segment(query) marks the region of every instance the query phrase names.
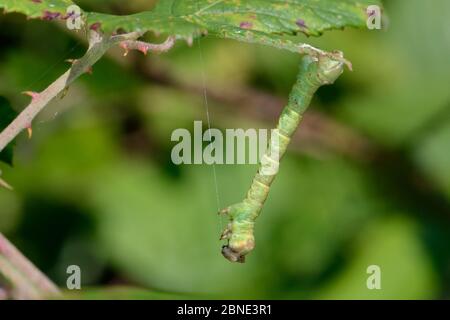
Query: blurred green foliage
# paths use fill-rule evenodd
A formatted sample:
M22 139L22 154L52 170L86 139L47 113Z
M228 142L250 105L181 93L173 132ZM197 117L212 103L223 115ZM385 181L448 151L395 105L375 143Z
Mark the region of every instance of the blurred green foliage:
M255 166L216 166L220 204L216 200L215 183L211 166L174 166L170 161L171 131L181 127L192 129L193 120L206 120L203 96L188 85L203 87L203 72L209 88L226 93L244 89L259 90L285 98L294 80L300 57L265 47L205 38L191 48L180 42L168 55L142 57L134 53L126 58L106 57L94 66L94 74L85 76L72 87L65 98L51 104L33 125L34 135L32 141L21 135L17 142L14 169L2 164L3 177L14 186L15 191L0 190L0 228L27 256L60 285L65 286L67 264L77 264L82 268L84 292L76 296L95 299L115 298L154 299L197 297L319 299L361 298L425 299L449 298L450 263L450 79L449 1L396 0L385 3L390 25L387 31L346 30L327 33L321 38L299 38L327 50L341 49L353 63L355 72L346 72L335 86L322 89L314 103L314 108L368 138L382 153L379 162L362 162L324 149L323 153L290 153L285 160L256 228L257 246L244 265L231 264L220 255L219 235L224 223L216 214L218 208L241 199L250 183ZM0 94L8 98L17 111L28 101L19 93L26 90L42 90L67 68L64 60L82 55L85 45L80 39L55 24L27 20L21 15L1 15L0 20ZM212 126L221 128L272 127L274 122L266 123L245 114L245 103L236 108L210 97L209 101ZM146 9L151 5L148 1L96 1L79 2L102 12L128 13ZM368 265L379 265L382 273L382 290L367 290ZM127 68L128 60L139 61L138 68ZM176 78L176 84L163 82L166 75ZM142 68L153 70L151 78L143 76Z

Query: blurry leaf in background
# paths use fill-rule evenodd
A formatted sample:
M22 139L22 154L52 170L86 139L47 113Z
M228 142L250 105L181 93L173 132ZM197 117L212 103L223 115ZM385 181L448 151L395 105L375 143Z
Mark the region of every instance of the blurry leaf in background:
M94 226L92 217L87 214L88 212L83 204L74 203L65 199L52 196L48 194L28 194L23 201L23 213L19 222L13 234L13 238L24 254L42 270L54 279L58 280L58 284L64 285L67 278L66 271L68 264L62 266L61 270L55 270L55 263L60 257L62 250L81 237L85 237L93 232ZM72 251L71 259L73 259L70 264L77 264L84 267L88 265L83 262L80 255L76 254ZM85 268L86 277L83 282L88 279L88 275L96 270L93 268ZM100 258L102 255L96 255Z
M284 162L273 188L274 193L270 197L266 215L261 216L261 221L269 220L275 244L263 251L270 250L276 264L284 274L298 280L300 284L308 278L310 283L317 279L332 266L341 247L353 239L361 227L386 209L386 205L375 191L370 178L364 171L337 157L324 160L317 160L305 158L287 157ZM295 285L291 283L292 290Z
M278 95L287 97L297 76L299 63L301 58L295 54L290 54L282 51L261 46L249 46L248 50L252 55L252 75L251 84L265 91L274 93Z
M220 254L220 229L211 167L195 166L186 171L181 181L168 177L148 164L131 161L107 168L98 175L97 181L91 192L91 197L97 207L100 232L100 239L106 253L111 256L113 264L123 270L127 276L150 287L166 290L196 293L207 292L214 293L233 292L237 294L246 289L255 292L262 291L257 287L265 287L267 283L253 281L262 274L255 267L257 259L237 268L223 260ZM242 175L237 174L233 176L236 182L242 180ZM224 189L221 197L230 192Z
M144 119L149 132L163 144L166 145L170 142L172 132L177 128L185 128L189 130L193 130L193 119L197 119L201 120L204 116L204 110L202 107L202 97L190 95L184 92L170 88L153 87L149 87L139 93L141 94L137 98L137 102L144 112Z
M445 0L433 1L412 0L386 2L390 20L388 32L369 32L358 34L361 41L351 40L355 43L345 50L348 57L356 60L355 72L350 75L361 79L366 84L359 93L354 93L342 102L339 111L349 121L388 145L395 145L412 140L425 124L450 105L450 92L447 87L450 82L450 65L447 60L450 53L450 41L445 41L442 30L448 29L448 12L450 12L450 2Z
M44 190L46 194L75 200L83 197L86 193L87 188L92 180L96 170L117 157L118 148L115 144L111 130L106 123L100 123L100 119L94 116L95 111L87 107L72 110L51 123L36 125L36 131L45 125L45 130L53 130L52 135L38 136L36 133L34 139L27 143L31 146L24 143L18 148L16 166L21 169L11 177L11 182L15 185L18 192L35 194ZM74 122L64 122L65 116L71 118ZM66 123L62 129L57 123ZM29 161L30 157L34 160Z
M450 200L450 117L444 125L433 129L424 137L419 141L420 143L416 148L414 154L416 162L436 183L445 193L448 199Z
M127 96L132 96L135 88L139 86L139 83L134 73L129 73L119 66L106 58L104 58L94 65L92 74L86 76L81 79L83 84L87 86L91 91L92 96L107 100L109 99L120 99Z
M1 96L0 97L0 131L4 129L13 121L17 114L17 111L13 110L9 103L7 99ZM0 160L10 165L14 164L13 163L13 151L14 143L10 143L7 147L0 152Z
M22 206L21 199L20 195L9 190L0 189L0 202L1 206L0 223L0 232L5 233L9 232L14 231L17 226L20 219Z
M10 23L11 27L18 28L16 38L21 44L21 50L6 50L2 69L3 69L2 76L7 83L2 83L1 87L10 90L16 86L18 87L14 93L18 94L22 91L31 90L39 92L44 89L53 81L69 68L69 64L65 59L73 59L78 57L83 54L84 46L78 39L73 39L69 37L57 26L51 23L24 19L27 23L17 24ZM47 37L51 33L51 38Z
M165 60L173 77L184 83L194 83L198 85L203 84L204 79L208 87L219 88L223 90L233 89L237 90L244 86L249 76L254 63L254 51L253 46L230 40L223 40L210 37L198 39L194 42L192 47L180 46L178 50L173 51L167 56L160 58Z
M343 272L336 279L329 282L316 294L314 298L329 299L429 299L436 297L437 283L429 258L422 244L418 239L419 229L415 222L406 216L384 217L364 230L362 236L353 246L352 250L355 256ZM371 276L367 272L367 268L372 265L380 266L381 276L381 290L374 289L369 290L367 286L367 279Z
M291 279L289 290L298 297L303 296L301 288L303 278L317 278L330 267L340 245L349 240L359 224L369 217L377 214L378 202L373 200L365 177L343 163L336 165L332 162L297 161L286 159L280 178L275 185L266 207L257 225L258 248L242 267L227 263L220 254L219 231L213 179L210 167L197 166L183 169L182 181L170 180L141 163L131 163L125 167L121 165L107 171L97 179L97 187L90 193L98 208L101 240L116 266L124 270L129 277L148 286L170 291L219 293L245 296L245 294L274 297L274 292L283 291L284 279ZM218 166L217 171L221 203L229 202L243 194L254 170L246 167Z

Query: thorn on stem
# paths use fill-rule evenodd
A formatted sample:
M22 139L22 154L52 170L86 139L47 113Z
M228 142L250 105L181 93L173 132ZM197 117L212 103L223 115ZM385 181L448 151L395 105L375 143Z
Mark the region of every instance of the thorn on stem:
M120 47L124 49L125 51L123 55L125 57L128 55L129 51L129 49L126 43L124 42L123 41L120 45Z
M60 99L62 100L67 94L69 90L69 87L65 87L63 91L62 92Z
M31 124L29 124L26 128L27 130L29 140L30 139L32 138L33 132Z
M5 181L4 180L0 178L0 187L7 189L12 191L13 189L13 187Z
M147 55L148 49L149 49L147 45L143 43L139 43L138 48L138 50L142 52L145 55Z
M39 93L31 91L26 91L21 93L29 96L33 99L32 100L39 98L37 97L39 97Z
M14 190L12 186L7 183L7 182L0 178L0 187L2 187L6 189L11 190L11 191Z

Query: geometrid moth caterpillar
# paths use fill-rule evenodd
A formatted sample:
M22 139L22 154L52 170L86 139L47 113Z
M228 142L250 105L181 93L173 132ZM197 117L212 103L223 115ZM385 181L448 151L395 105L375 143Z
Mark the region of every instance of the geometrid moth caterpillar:
M271 184L276 176L280 160L285 153L290 141L300 122L303 114L309 105L313 96L319 87L333 83L342 74L344 65L342 53L337 52L330 55L304 56L301 63L297 80L290 94L288 104L281 113L277 127L273 132L266 152L261 159L259 169L246 196L243 201L224 209L219 213L228 215L230 220L220 239L227 240L227 244L222 247L222 253L229 261L245 263L245 256L252 251L255 245L255 241L253 232L255 220L259 215L267 198Z

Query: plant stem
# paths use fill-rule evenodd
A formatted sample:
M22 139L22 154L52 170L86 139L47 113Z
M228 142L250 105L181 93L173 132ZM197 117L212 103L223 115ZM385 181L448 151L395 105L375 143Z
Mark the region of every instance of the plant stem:
M58 296L60 292L56 286L39 270L11 243L0 233L0 273L5 279L7 283L4 292L6 292L8 297L16 299L42 299L54 296Z
M39 93L25 92L33 98L30 103L0 134L0 152L21 132L26 129L31 130L33 120L42 109L46 106L55 98L62 93L79 77L85 73L90 71L92 67L106 52L110 48L115 45L120 43L128 49L136 49L147 52L147 51L164 52L170 49L175 42L175 38L171 37L163 44L148 44L144 42L135 40L140 37L143 33L136 32L108 37L103 37L95 31L91 31L91 35L89 48L85 55L80 59L74 61L71 68L43 91Z

